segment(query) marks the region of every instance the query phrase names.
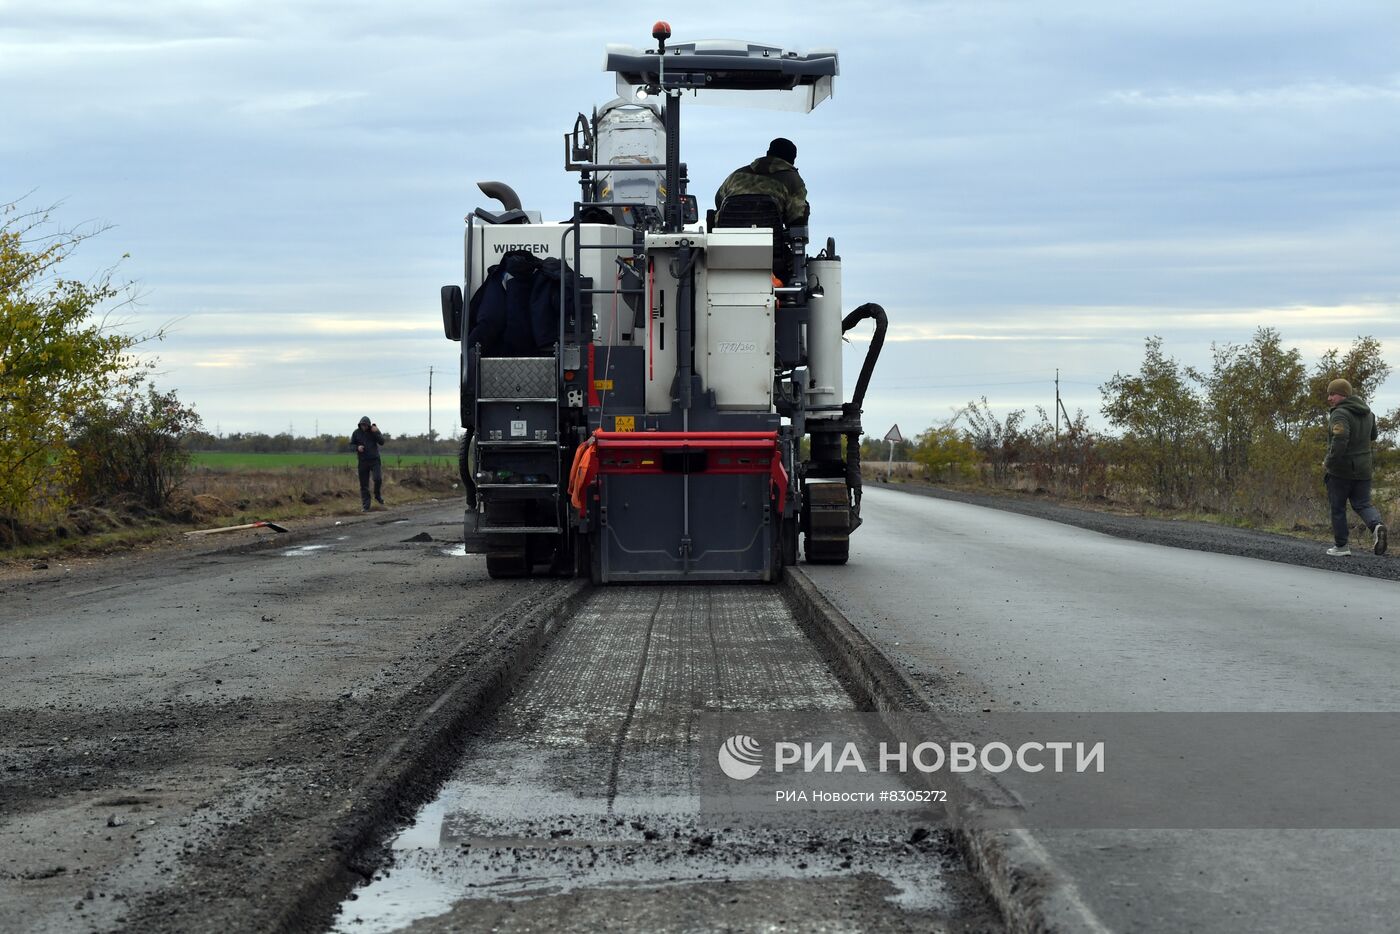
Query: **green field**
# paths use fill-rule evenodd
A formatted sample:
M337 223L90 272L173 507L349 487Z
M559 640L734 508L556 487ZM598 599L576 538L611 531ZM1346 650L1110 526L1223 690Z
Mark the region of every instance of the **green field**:
M356 461L354 453L254 453L232 452L193 452L192 467L218 470L279 470L311 468L355 467ZM456 469L455 458L444 455L396 455L386 452L381 455L383 466L389 468L429 464L451 469Z

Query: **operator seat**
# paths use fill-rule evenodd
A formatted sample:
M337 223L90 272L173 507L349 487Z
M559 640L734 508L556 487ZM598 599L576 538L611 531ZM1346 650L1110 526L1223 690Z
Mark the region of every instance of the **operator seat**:
M773 274L785 283L792 277L792 245L788 228L777 201L771 195L757 194L737 194L728 196L717 210L715 228L742 228L765 227L773 230Z

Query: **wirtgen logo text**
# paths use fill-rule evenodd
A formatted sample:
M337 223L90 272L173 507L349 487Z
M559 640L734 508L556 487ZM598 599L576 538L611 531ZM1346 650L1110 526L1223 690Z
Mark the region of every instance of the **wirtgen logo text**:
M863 754L857 743L799 743L779 741L773 744L771 760L774 773L794 772L813 773L875 772L966 773L979 770L996 774L1013 770L1026 773L1105 772L1105 744L1064 741L1028 742L1015 746L996 741L980 745L970 742L935 743L882 743ZM741 780L751 778L760 770L762 759L760 744L747 735L735 735L725 742L718 755L721 768L728 777Z

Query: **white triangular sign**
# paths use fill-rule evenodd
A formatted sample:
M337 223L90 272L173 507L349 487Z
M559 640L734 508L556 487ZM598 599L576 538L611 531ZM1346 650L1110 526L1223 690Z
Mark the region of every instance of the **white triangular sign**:
M903 442L904 440L897 424L895 424L884 437L883 440L894 442Z

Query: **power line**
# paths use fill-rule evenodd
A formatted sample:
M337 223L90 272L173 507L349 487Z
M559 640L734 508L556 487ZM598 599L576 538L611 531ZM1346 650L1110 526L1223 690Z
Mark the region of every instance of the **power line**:
M976 390L987 387L1043 385L1054 380L1043 378L1042 379L984 383L976 383L960 382L944 384L925 384L906 386L880 387L893 392L932 389L953 389L962 388L972 390ZM1100 383L1093 381L1083 381L1059 380L1061 384L1096 386Z

